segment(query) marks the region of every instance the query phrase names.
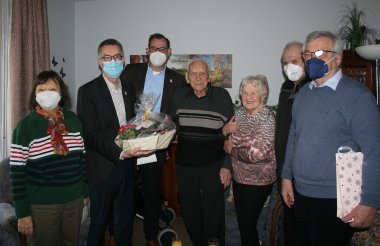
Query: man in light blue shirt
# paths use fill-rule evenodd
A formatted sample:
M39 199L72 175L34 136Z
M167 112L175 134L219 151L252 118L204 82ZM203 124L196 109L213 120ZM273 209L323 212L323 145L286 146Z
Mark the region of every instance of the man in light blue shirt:
M121 77L126 79L127 83L133 85L135 88L137 95L149 93L154 93L160 97L153 110L155 112L169 113L174 92L179 89L186 86L186 81L184 76L172 70L166 66L168 60L171 54L170 42L163 34L155 33L150 36L146 50L149 59L148 63L132 64L127 65ZM139 173L142 179L142 187L144 195L143 209L144 221L144 231L147 245L152 246L158 246L157 236L159 227L159 215L161 207L161 180L163 163L167 155L166 149L155 153L156 161L150 163L139 165Z

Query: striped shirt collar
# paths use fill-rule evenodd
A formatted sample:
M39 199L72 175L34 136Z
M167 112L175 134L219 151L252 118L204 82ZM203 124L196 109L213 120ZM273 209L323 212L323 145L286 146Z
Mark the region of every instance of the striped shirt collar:
M103 75L103 77L109 90L111 91L109 92L115 92L120 90L121 88L121 82L119 78L118 79L117 85L116 86L106 78L107 77Z
M126 124L126 114L124 104L123 96L122 92L122 88L120 79L118 79L118 82L116 86L111 82L103 75L104 78L106 82L106 84L110 92L111 96L117 115L118 120L120 125Z

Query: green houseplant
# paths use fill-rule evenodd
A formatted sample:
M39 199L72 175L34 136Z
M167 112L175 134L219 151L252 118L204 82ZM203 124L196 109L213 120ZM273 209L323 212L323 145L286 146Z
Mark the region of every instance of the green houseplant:
M350 5L346 3L342 12L342 16L340 22L339 21L340 27L338 30L337 35L343 41L347 48L350 48L353 52L356 47L367 44L373 43L376 38L377 32L373 29L368 28L366 21L367 14L365 10L362 10L358 8L357 4L354 0Z

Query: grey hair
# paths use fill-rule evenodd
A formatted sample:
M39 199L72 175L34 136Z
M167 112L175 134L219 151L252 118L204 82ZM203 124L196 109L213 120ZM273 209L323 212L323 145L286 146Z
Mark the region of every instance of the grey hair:
M187 71L186 73L190 72L189 71L189 69L193 63L197 62L201 62L205 64L206 66L206 71L208 76L210 76L210 70L209 66L206 61L205 61L201 59L193 59L195 60L190 60L188 64L187 65Z
M248 76L242 79L239 89L239 94L241 99L244 87L248 84L252 84L254 87L258 88L261 95L263 99L264 104L266 104L268 98L269 92L268 82L266 76L262 75L257 75L253 76Z
M321 37L325 37L331 39L333 43L333 51L339 54L342 54L343 52L343 44L341 40L335 35L329 31L314 31L307 35L305 43L303 49L304 51L306 46L306 45L312 41L316 39Z
M302 53L303 44L301 42L297 41L290 41L292 42L288 42L285 46L282 53L281 59L281 63L283 63L283 61L284 53L289 49L295 47L299 47ZM300 53L300 55L302 59L302 55Z

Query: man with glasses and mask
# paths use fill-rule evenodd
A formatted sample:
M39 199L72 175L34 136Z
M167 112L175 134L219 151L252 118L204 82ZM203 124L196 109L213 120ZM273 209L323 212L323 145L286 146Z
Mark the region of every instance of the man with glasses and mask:
M332 33L324 31L314 31L307 36L303 54L305 61L305 69L308 76L312 81L302 87L294 101L292 112L293 120L291 124L284 165L282 172L282 196L288 208L294 206L294 212L297 231L302 245L348 245L353 234L353 228L366 228L372 224L378 207L380 207L380 181L379 177L380 169L379 163L380 157L380 116L375 99L371 93L363 84L343 75L340 68L342 61L342 44ZM340 146L348 146L357 152L362 152L364 156L362 182L362 191L360 203L351 212L341 219L337 218L336 165L335 155Z
M166 66L171 54L170 41L163 34L155 33L150 36L146 50L148 57L148 63L132 64L127 65L123 72L122 77L126 79L127 84L131 85L135 88L137 95L152 93L159 95L159 99L153 109L154 112L158 112L169 113L169 108L174 92L179 89L186 86L186 81L184 77ZM168 152L165 150L158 151L150 157L150 161L145 164L139 165L139 171L142 181L142 188L144 196L143 209L143 213L144 219L143 224L145 236L147 241L147 245L158 246L157 236L159 228L159 215L161 207L161 180L163 164Z
M113 231L117 245L132 245L133 220L134 216L133 205L134 201L133 192L133 182L134 166L136 161L134 157L147 155L153 153L149 151L143 151L138 148L126 151L117 146L114 141L118 133L118 128L134 116L134 105L136 98L134 88L119 78L124 66L124 53L121 43L114 39L106 39L98 47L98 64L102 75L80 87L78 91L77 108L77 113L83 123L87 163L87 169L90 191L90 211L91 219L88 237L87 245L104 245L104 233L110 219L114 222Z
M275 150L277 165L278 189L281 193L281 172L284 161L287 141L292 118L291 112L294 99L299 90L308 80L308 79L304 71L304 61L302 55L302 43L295 41L287 43L283 50L281 61L283 72L286 77L286 79L281 88L276 114L275 143ZM297 236L295 229L293 209L285 206L284 209L284 244L285 246L289 245L294 246L298 245L296 240Z

